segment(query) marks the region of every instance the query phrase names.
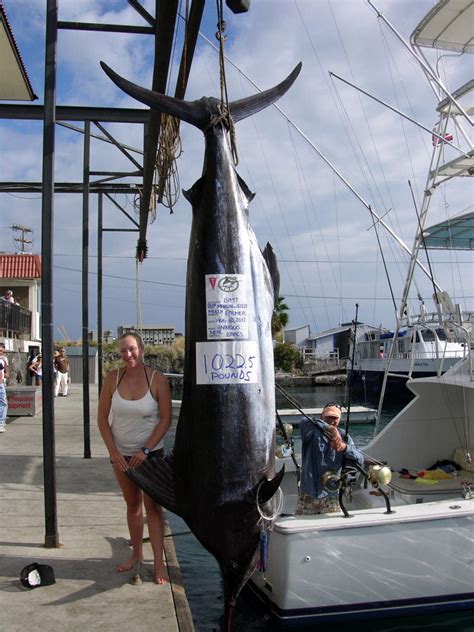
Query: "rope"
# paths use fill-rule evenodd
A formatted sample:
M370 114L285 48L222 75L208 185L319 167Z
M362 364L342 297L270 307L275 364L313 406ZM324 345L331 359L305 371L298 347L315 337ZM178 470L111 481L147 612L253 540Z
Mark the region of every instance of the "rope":
M219 114L211 120L205 131L210 127L219 123L223 123L229 131L231 151L233 159L234 165L237 166L239 162L238 156L235 127L233 120L230 114L227 86L225 71L225 54L224 47L226 36L224 33L226 26L223 16L223 0L216 0L218 21L217 26L218 30L215 35L219 43L219 59L220 81L221 102L219 108Z
M154 213L151 207L149 213L153 215L153 222L156 216L156 204L161 203L173 213L173 207L177 202L179 198L180 186L177 164L177 160L180 156L182 152L182 146L179 132L180 124L179 120L169 115L162 114L159 140L155 162L155 179L156 183L154 189Z
M136 324L138 333L142 336L142 321L141 300L140 285L139 262L136 258L136 298L137 320Z
M162 113L155 165L154 184L150 201L149 213L151 217L150 224L155 221L157 204L161 204L170 210L171 215L173 212L173 207L178 202L180 193L180 185L177 162L182 152L182 145L179 131L180 127L179 119ZM189 0L186 0L185 17L185 31L182 57L186 66L187 50L187 34L189 22ZM186 80L183 74L183 83Z

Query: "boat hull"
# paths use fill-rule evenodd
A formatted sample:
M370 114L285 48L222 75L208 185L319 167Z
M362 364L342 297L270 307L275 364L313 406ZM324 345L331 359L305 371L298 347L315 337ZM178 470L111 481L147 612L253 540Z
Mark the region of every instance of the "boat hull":
M290 626L308 623L346 621L393 616L411 615L437 611L451 611L474 608L474 550L472 546L472 534L474 530L474 509L472 501L461 500L455 503L451 501L397 507L395 513L387 514L381 508L356 511L350 519L343 518L342 514L283 518L277 521L270 541L268 570L265 574L253 574L250 587L268 606L274 618Z
M378 405L382 389L385 368L381 366L380 368L363 368L353 371L348 370L348 381L352 388L353 397L358 401L364 402L365 404L374 406ZM407 368L398 371L394 369L390 371L387 381L384 397L385 402L395 401L404 405L413 399L413 393L406 386L408 379ZM412 379L432 377L436 377L437 373L436 369L428 366L420 366L413 370ZM455 363L447 361L444 366L445 370L449 369Z

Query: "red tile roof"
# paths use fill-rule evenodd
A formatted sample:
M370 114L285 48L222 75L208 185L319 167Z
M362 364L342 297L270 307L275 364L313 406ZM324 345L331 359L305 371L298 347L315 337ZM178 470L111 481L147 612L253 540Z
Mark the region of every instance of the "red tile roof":
M0 278L16 279L28 279L41 278L41 256L39 255L24 253L18 253L16 254L0 254Z

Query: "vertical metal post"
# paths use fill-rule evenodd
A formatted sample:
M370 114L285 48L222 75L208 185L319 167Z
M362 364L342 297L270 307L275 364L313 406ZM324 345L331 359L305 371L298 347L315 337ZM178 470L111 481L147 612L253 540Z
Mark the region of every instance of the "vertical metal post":
M85 121L84 128L83 184L83 222L82 245L82 336L83 362L83 416L84 438L84 458L91 458L90 437L90 404L89 381L89 351L88 292L89 288L88 281L89 239L89 209L90 155L90 121Z
M57 26L57 0L47 0L45 70L44 117L43 126L42 213L42 234L41 241L42 263L42 285L41 308L42 324L41 328L42 340L42 356L43 374L42 387L43 403L42 410L43 444L44 497L45 517L45 548L59 548L59 538L57 518L55 455L55 428L53 392L53 247L54 188L55 124Z
M103 333L102 312L103 308L102 301L102 254L103 252L102 247L103 243L102 240L103 234L102 230L103 222L103 194L101 191L98 196L98 215L97 238L97 325L98 347L98 391L100 396L102 385L103 359Z

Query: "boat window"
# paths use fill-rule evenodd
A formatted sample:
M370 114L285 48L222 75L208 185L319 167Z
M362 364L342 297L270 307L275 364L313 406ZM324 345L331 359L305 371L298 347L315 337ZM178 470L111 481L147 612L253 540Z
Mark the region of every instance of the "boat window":
M439 340L444 341L447 339L446 333L444 329L440 328L438 328L437 330L436 328L436 333L439 339Z
M415 338L415 342L418 343L422 342L422 340L419 332L418 331L414 332L416 333Z
M427 342L431 342L435 341L435 335L433 331L432 330L424 329L423 329L421 333L424 341Z

